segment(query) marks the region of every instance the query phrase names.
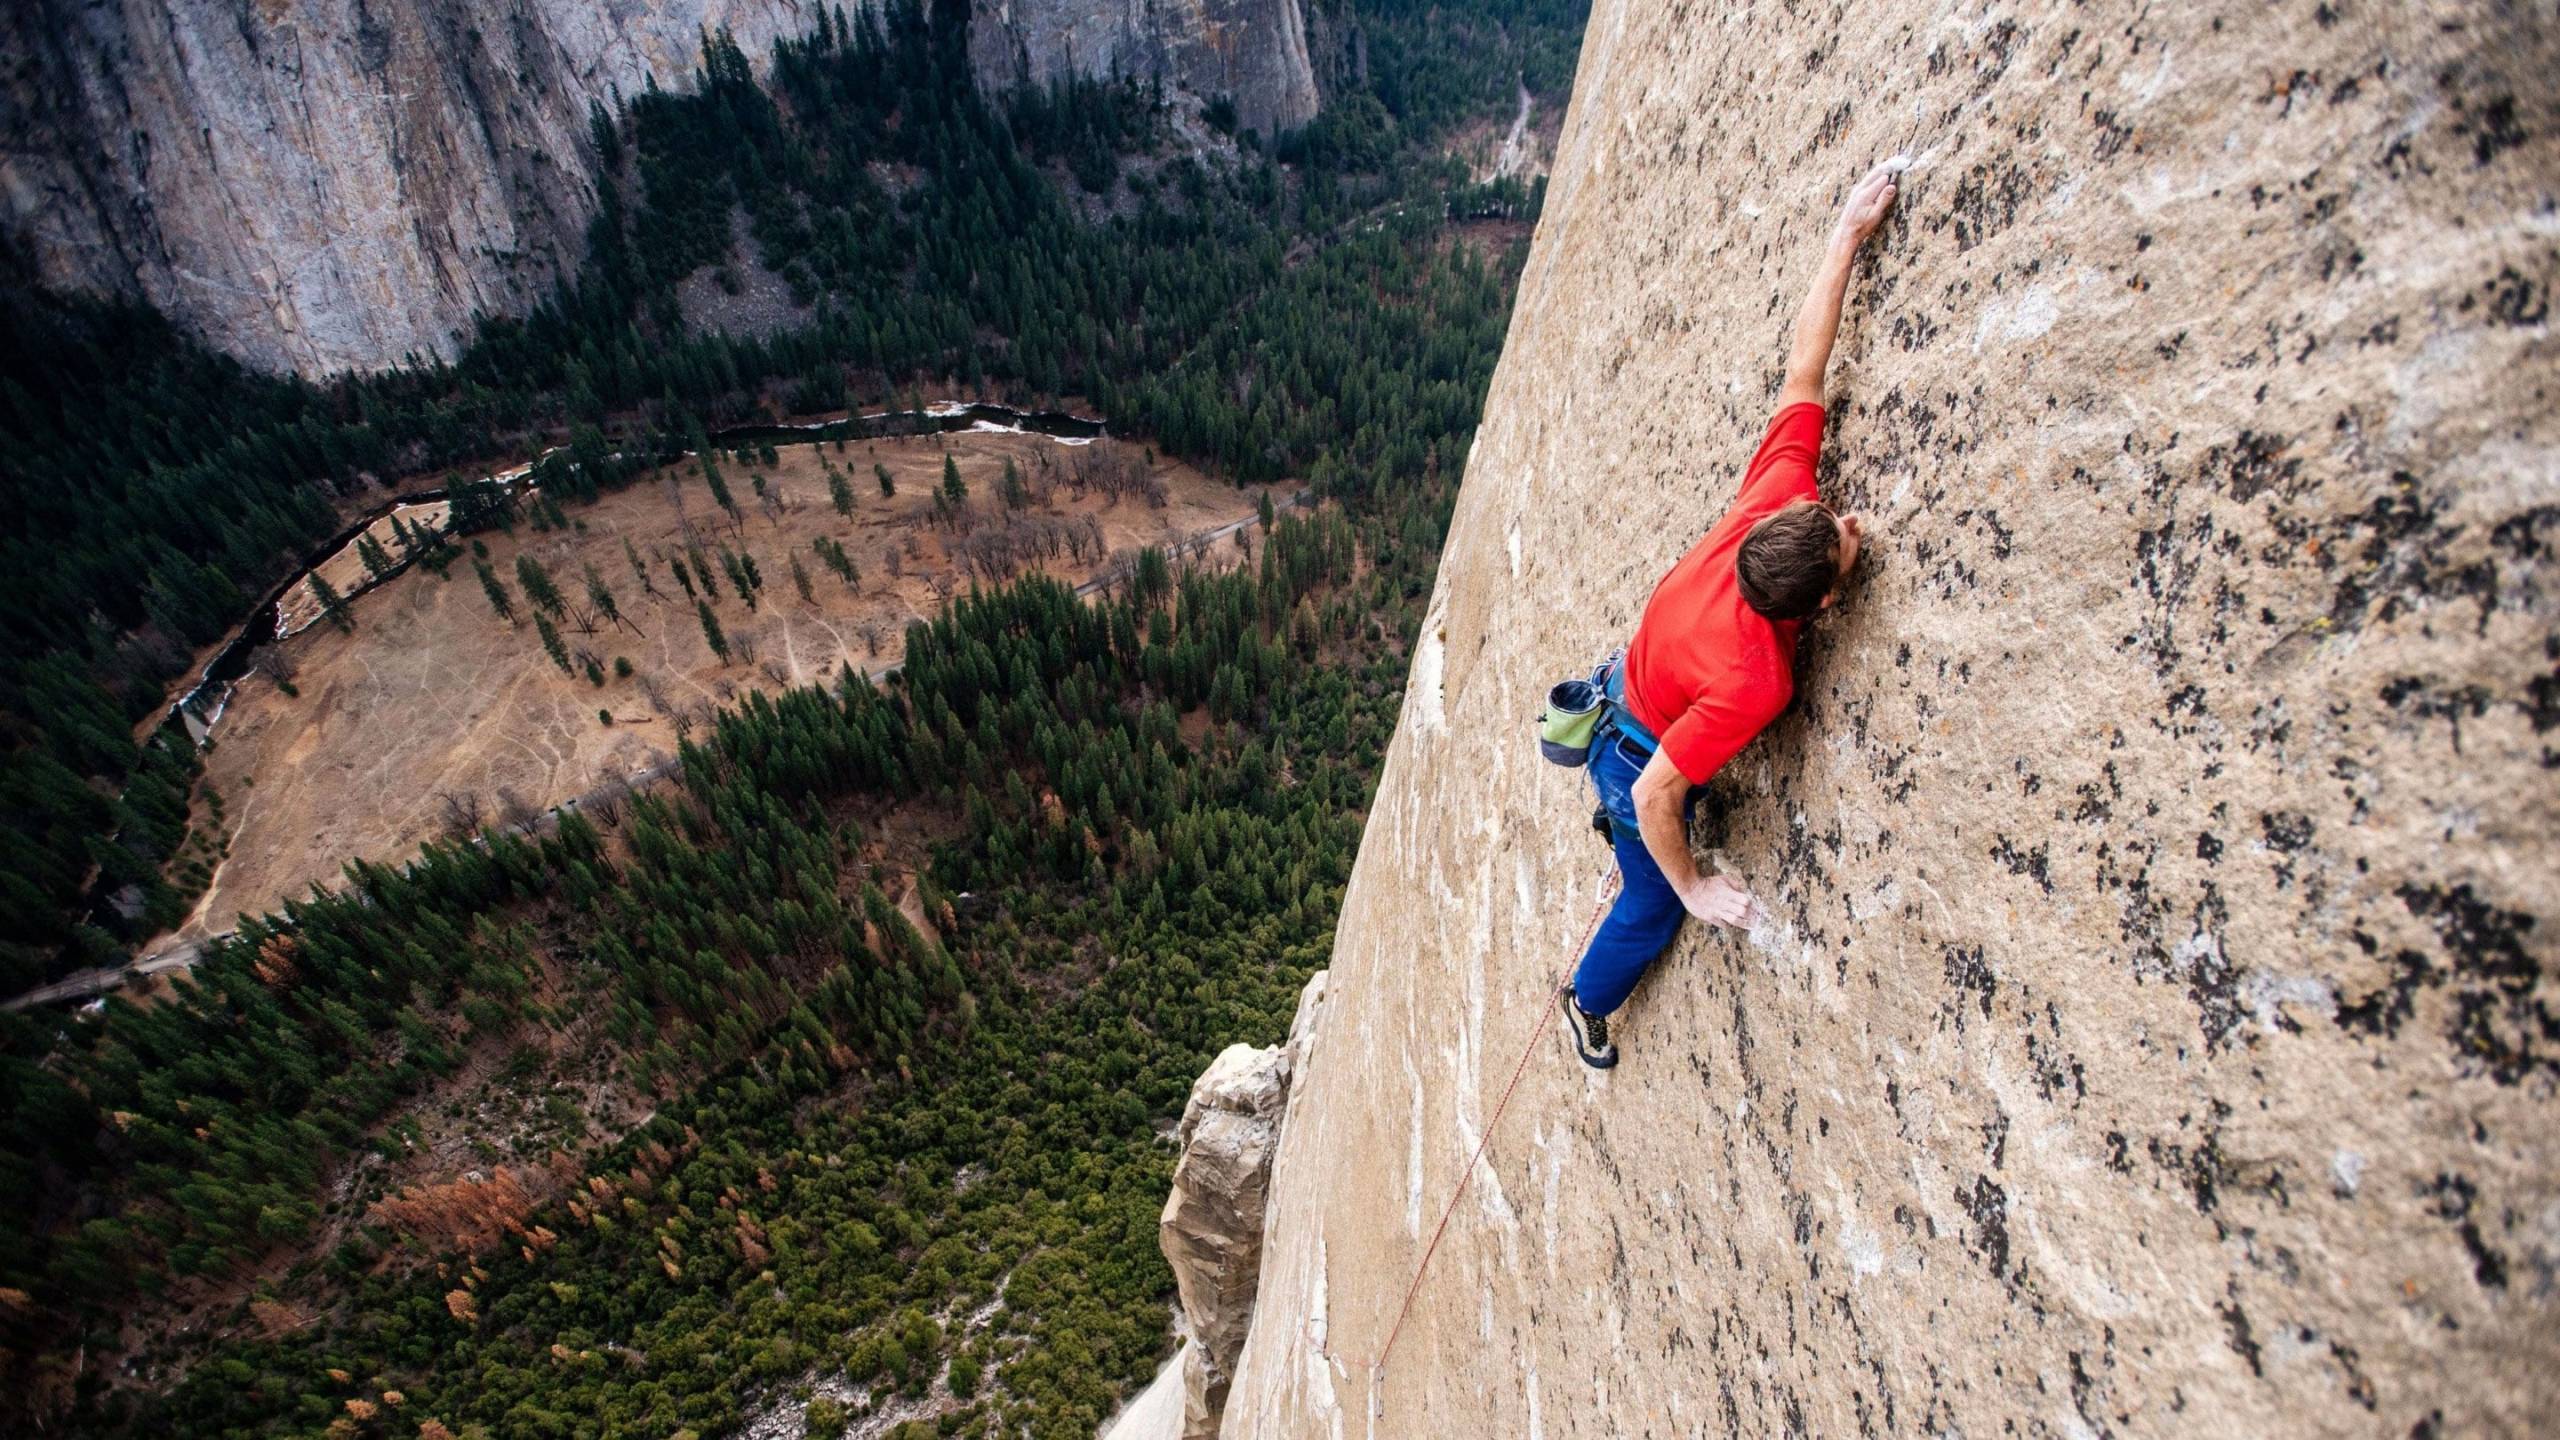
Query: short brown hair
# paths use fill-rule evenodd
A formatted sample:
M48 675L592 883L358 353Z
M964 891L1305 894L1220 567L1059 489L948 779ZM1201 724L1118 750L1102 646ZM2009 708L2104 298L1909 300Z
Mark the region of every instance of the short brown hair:
M1838 524L1829 511L1816 503L1800 500L1760 520L1748 531L1739 548L1736 565L1739 588L1747 604L1771 620L1796 620L1817 611L1838 580Z

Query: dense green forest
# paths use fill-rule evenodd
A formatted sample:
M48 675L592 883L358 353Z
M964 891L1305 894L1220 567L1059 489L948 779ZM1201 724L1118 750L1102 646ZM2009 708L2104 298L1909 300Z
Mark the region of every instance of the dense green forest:
M968 85L963 8L893 7L780 46L764 86L725 37L710 37L695 86L594 117L608 183L580 278L529 318L490 322L460 361L318 387L252 375L186 344L149 314L17 289L0 294L0 398L15 426L0 768L0 979L12 985L118 953L184 902L159 868L186 838L190 753L128 738L194 647L219 636L365 483L570 442L563 493L615 483L610 449L674 445L703 425L883 401L932 383L1029 402L1081 395L1120 427L1240 480L1303 478L1336 505L1266 522L1241 569L1185 575L1152 556L1099 604L1038 578L968 597L910 636L902 675L747 701L682 754L682 780L589 819L432 848L409 867L350 863L345 887L243 927L155 1005L9 1016L0 1030L0 1331L15 1404L83 1430L191 1434L722 1434L759 1407L806 1405L812 1434L842 1427L849 1396L931 1401L914 1434L1086 1434L1167 1348L1154 1224L1171 1158L1156 1134L1220 1044L1276 1036L1328 937L1457 476L1499 345L1518 256L1468 244L1461 220L1533 213L1535 193L1473 184L1433 146L1456 123L1509 116L1519 76L1560 104L1581 13L1532 0L1448 12L1373 0L1340 12L1325 115L1304 131L1197 158L1171 147L1156 91L1123 81L990 101ZM810 320L768 340L685 329L674 282L728 264L733 211ZM553 1131L475 1142L475 1170L376 1194L358 1182L412 1152L429 1110L545 1091ZM637 1098L650 1117L585 1152L569 1078ZM212 1340L119 1331L135 1314L197 1315ZM130 923L83 900L130 885L146 899ZM921 834L930 858L910 877L883 858Z
M1410 461L1414 439L1376 425L1402 385L1447 385L1449 359L1408 376L1389 336L1286 335L1290 363L1238 371L1234 354L1193 357L1202 339L1259 340L1278 324L1327 328L1359 310L1243 316L1275 302L1290 246L1378 212L1431 224L1449 213L1527 215L1535 199L1510 183L1477 188L1427 147L1458 118L1506 113L1519 75L1560 101L1580 27L1579 2L1492 0L1460 12L1364 0L1334 26L1372 87L1342 58L1326 111L1308 130L1226 160L1163 154L1162 97L1144 85L1091 83L989 105L969 89L963 7L893 7L854 23L831 11L812 37L778 47L768 90L725 36L711 38L692 92L647 92L592 127L608 172L581 276L529 317L490 321L459 361L316 386L255 375L185 342L150 312L0 285L0 405L15 443L0 477L16 521L0 539L0 992L120 954L185 911L160 869L186 838L187 754L131 739L195 650L228 632L301 550L335 528L334 503L384 480L579 440L582 453L680 442L691 426L911 396L919 379L1026 402L1078 394L1122 425L1251 481L1298 474L1320 482ZM684 328L674 282L701 267L729 268L732 211L744 212L758 254L809 308L807 324L767 340ZM1108 199L1114 218L1092 224L1069 192ZM121 890L140 898L132 917L89 902ZM1333 364L1378 355L1338 387Z

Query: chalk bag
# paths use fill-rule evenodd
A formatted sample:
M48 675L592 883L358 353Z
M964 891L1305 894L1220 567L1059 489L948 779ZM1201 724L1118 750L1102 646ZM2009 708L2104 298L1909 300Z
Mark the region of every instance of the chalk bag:
M1550 762L1576 769L1587 764L1592 741L1599 723L1604 696L1600 688L1589 680L1578 678L1561 682L1552 687L1538 725L1541 756Z

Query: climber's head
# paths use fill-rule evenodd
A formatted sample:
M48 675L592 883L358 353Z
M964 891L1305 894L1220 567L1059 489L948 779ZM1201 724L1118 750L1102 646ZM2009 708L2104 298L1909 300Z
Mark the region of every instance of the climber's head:
M1832 604L1838 585L1858 557L1861 535L1857 516L1843 516L1814 500L1798 500L1758 521L1743 538L1736 561L1737 578L1742 595L1752 608L1771 620L1798 620Z

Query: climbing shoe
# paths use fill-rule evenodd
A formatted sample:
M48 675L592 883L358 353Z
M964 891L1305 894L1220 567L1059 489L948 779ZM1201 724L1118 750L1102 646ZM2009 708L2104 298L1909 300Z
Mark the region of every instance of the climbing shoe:
M1581 1008L1570 984L1563 988L1560 1005L1569 1035L1581 1060L1593 1069L1608 1069L1618 1064L1618 1052L1609 1035L1608 1018L1604 1015L1594 1015Z
M1593 812L1591 824L1604 846L1614 848L1615 838L1609 816L1605 806L1596 806Z

